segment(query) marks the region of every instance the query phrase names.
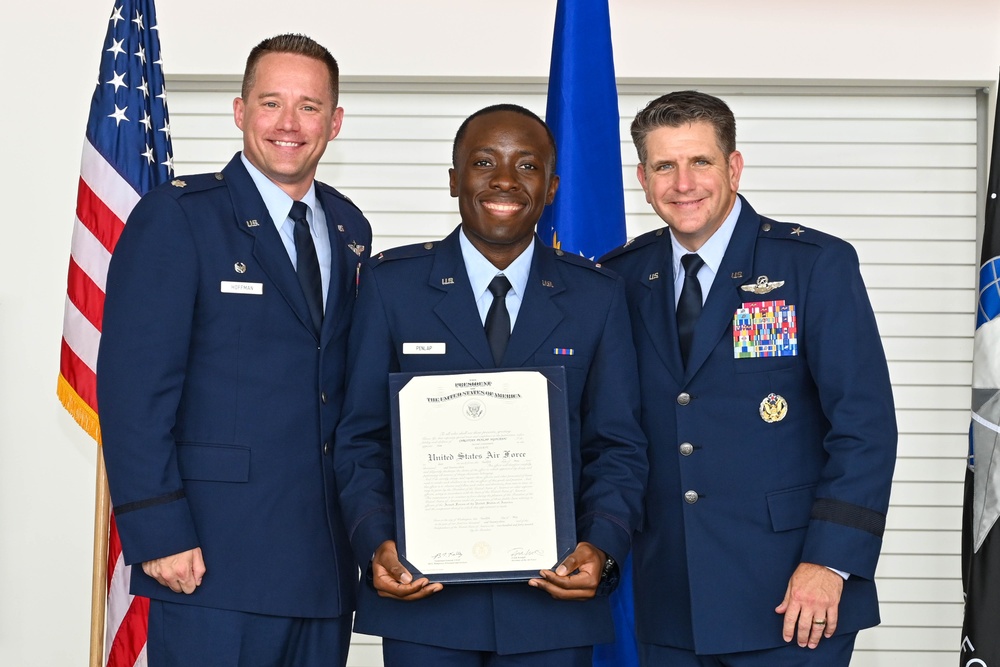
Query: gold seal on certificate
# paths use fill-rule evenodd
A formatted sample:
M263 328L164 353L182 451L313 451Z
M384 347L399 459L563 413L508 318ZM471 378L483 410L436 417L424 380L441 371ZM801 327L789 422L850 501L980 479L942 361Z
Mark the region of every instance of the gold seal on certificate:
M393 374L391 378L394 425L394 466L396 487L397 539L401 555L414 570L434 581L457 583L527 579L536 576L539 570L553 567L576 544L565 391L565 371L560 367L541 368L442 374Z

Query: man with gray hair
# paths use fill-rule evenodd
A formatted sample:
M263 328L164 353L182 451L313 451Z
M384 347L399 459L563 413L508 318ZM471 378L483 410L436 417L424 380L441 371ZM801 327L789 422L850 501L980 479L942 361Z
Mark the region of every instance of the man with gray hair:
M858 630L879 623L874 575L885 524L896 446L894 408L885 357L854 249L844 241L801 225L774 221L757 214L738 192L744 157L735 148L735 118L723 100L699 92L683 90L654 99L634 118L632 133L639 157L637 175L650 205L668 226L638 237L600 260L625 278L639 366L642 425L649 441L650 476L645 503L645 524L634 543L634 586L640 658L644 667L847 667Z

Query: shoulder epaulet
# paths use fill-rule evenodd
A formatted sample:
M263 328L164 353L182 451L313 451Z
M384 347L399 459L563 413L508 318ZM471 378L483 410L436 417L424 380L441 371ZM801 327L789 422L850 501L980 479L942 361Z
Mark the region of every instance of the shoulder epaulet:
M351 199L333 187L325 183L316 180L316 187L326 193L346 202L355 208L360 212L362 210Z
M396 247L382 251L372 256L369 262L375 266L390 261L429 256L433 255L440 242L426 242Z
M606 261L637 249L659 241L664 237L669 238L666 227L660 227L658 229L648 232L627 241L622 245L610 251L601 257L601 261Z
M830 235L797 223L780 222L761 216L758 237L779 240L791 240L814 245L823 246L837 239Z
M557 259L573 265L593 270L604 275L612 276L616 275L609 270L596 263L592 260L581 255L567 252L560 249L549 249L554 254Z
M223 172L216 172L181 176L175 178L160 186L161 190L174 197L180 197L186 194L203 191L223 186L225 178Z

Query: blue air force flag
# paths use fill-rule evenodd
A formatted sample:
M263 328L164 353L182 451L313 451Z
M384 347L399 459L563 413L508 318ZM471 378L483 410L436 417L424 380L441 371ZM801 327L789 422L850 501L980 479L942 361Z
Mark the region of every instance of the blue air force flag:
M538 225L539 238L555 247L593 259L625 242L625 223L621 153L620 120L612 51L608 0L560 0L557 5L546 110L546 121L554 135L558 154L557 172L560 177L559 189L553 204L547 207Z

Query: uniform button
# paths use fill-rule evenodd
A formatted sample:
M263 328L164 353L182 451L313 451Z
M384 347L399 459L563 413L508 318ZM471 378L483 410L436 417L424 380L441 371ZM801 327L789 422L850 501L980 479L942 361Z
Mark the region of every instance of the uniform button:
M321 402L325 405L327 402L327 396L325 392L321 392Z
M691 455L694 450L693 444L685 442L680 445L679 450L681 455L686 457Z
M684 497L685 501L689 504L695 504L699 499L698 493L692 490L688 490L690 491L685 492Z
M330 446L329 442L325 442L323 445L323 453L324 455L328 455L330 451Z
M691 397L689 393L683 392L677 396L676 400L678 404L684 406L688 405L691 401Z

